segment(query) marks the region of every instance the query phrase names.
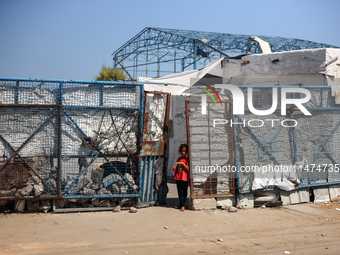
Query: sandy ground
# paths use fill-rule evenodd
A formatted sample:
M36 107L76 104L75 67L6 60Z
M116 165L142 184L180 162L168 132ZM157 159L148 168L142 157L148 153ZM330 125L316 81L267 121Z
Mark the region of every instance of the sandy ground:
M235 213L220 210L198 211L187 210L183 212L172 208L176 200L170 197L168 207L152 207L140 209L134 214L124 211L118 213L108 212L75 213L53 214L0 214L0 254L149 254L284 254L288 252L292 254L340 254L340 212L335 209L340 208L340 204L317 204L311 203L272 208L243 209Z

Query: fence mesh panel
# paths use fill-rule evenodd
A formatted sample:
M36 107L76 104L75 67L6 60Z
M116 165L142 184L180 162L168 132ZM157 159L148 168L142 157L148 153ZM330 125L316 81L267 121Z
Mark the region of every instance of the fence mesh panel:
M307 88L311 94L311 98L308 102L303 104L312 115L308 116L304 115L298 108L287 105L287 115L282 116L281 111L280 86L278 90L277 110L270 115L260 116L254 114L249 111L249 106L246 106L246 111L244 115L238 115L234 116L236 135L236 140L237 164L245 170L245 166L249 170L253 166L261 166L267 164L271 164L275 166L280 166L279 170L282 175L282 169L290 167L297 162L301 162L301 166L299 172L300 182L299 187L303 187L332 184L340 182L340 175L339 171L340 165L339 145L340 107L336 104L329 87L311 87ZM255 109L262 110L269 109L272 105L272 87L268 88L252 86L253 100L253 105ZM240 192L250 192L254 191L252 185L256 176L253 170L248 171L239 171L239 180ZM304 98L300 93L288 93L286 98ZM243 87L242 90L246 99L248 93L247 88ZM268 188L274 188L275 185L269 185Z
M0 78L0 155L0 199L62 197L66 198L117 197L138 197L140 184L137 158L138 146L140 139L142 102L143 84L75 81L13 79Z

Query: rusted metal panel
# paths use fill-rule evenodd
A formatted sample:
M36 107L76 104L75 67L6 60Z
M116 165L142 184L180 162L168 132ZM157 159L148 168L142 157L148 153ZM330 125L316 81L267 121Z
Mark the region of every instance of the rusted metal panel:
M167 142L168 138L169 122L170 106L171 99L171 95L169 93L167 96L166 108L166 112L165 117L163 130L164 134L164 141Z
M193 162L203 161L207 162L197 168L204 167L208 169L211 166L215 166L215 161L224 162L223 167L234 167L233 131L231 127L226 127L222 133L221 130L214 130L212 124L210 123L212 119L210 109L209 108L205 117L197 115L193 116L190 111L190 104L197 104L202 102L194 99L189 101L186 100L187 132L189 152L190 176L190 190L192 198L226 197L233 197L235 194L235 179L233 171L225 171L218 173L214 170L212 173L209 169L207 172L200 173L196 171L197 163ZM230 100L221 102L226 105L221 109L214 109L214 113L219 111L224 114L226 119L231 118L232 108L232 102ZM203 135L207 137L207 141L201 141L194 138ZM221 135L221 139L217 140L213 137ZM198 148L197 146L201 147L205 144L205 148ZM197 121L203 122L206 121L206 123L197 123ZM204 131L200 132L199 129L206 130L204 133ZM216 152L223 154L224 155L216 154ZM218 149L214 148L218 145Z
M42 197L24 197L22 198L21 196L20 200L51 200L64 199L64 197L55 196L53 197L48 196L44 196ZM9 201L18 200L18 198L14 197L3 197L1 198L0 199L2 201Z
M29 172L22 162L12 162L8 163L0 173L0 190L9 190L14 187L17 187L21 185L25 184L29 177Z
M163 156L164 154L164 141L144 141L142 144L142 148L140 152L140 156Z
M147 140L148 126L149 117L149 113L144 113L143 124L143 140Z
M167 147L166 145L168 138L169 115L170 109L171 96L169 93L157 92L144 92L144 101L145 105L143 115L143 133L142 138L143 140L141 149L139 153L140 167L140 173L141 187L140 192L141 196L140 200L144 202L148 202L156 200L156 190L154 185L155 171L156 162L159 160L164 160L163 167L163 172L166 172L166 165L167 167L166 158L166 151ZM163 135L156 140L163 140L161 141L146 141L149 139L153 139L153 135L149 136L149 132L148 127L149 121L155 118L151 112L147 112L146 109L148 107L147 100L147 94L154 94L163 95L163 101L166 97L165 109L165 113L164 118L158 120L160 127L162 126Z

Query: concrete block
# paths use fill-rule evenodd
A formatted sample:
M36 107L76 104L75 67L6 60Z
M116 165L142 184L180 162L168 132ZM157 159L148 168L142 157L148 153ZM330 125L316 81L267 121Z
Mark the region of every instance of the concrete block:
M98 207L110 207L110 203L109 199L105 199L100 201L99 200Z
M129 210L129 213L136 213L137 212L137 208L133 207L132 206Z
M39 197L44 191L44 187L42 183L38 184L37 184L33 186L34 195L35 197Z
M298 204L300 203L300 199L298 190L293 190L291 191L290 192L289 196L290 200L290 204Z
M16 202L15 200L14 209L14 210L19 212L23 212L25 208L25 205L26 201L24 200L17 200Z
M102 167L97 166L96 168L92 170L91 175L91 179L94 184L98 184L102 180L104 169L100 168Z
M19 198L24 197L25 197L29 196L33 189L33 186L31 185L27 185L26 187L19 189L18 188L16 195L15 193L15 197Z
M62 199L58 200L54 200L55 202L56 209L64 208L66 206L69 201L65 199Z
M219 197L215 199L217 200L216 201L217 207L225 207L232 206L236 205L236 201L235 197L225 197L223 198Z
M290 193L291 192L287 191L280 190L280 195L282 203L283 206L288 205L290 205Z
M195 199L189 198L189 208L193 210L209 210L216 209L216 204L217 206L216 199L214 198L209 198Z
M238 209L237 208L233 206L229 206L228 208L228 212L234 213L232 212L238 212Z
M321 188L313 188L314 198L314 203L323 202L328 202L330 201L329 188L327 187L323 187Z
M255 194L254 195L254 201L257 202L275 202L280 200L280 197L278 192L274 192L266 191L268 192L263 192Z
M102 182L104 186L105 187L106 187L115 182L117 182L117 184L121 182L122 182L122 180L121 176L120 176L117 174L113 174L106 176L102 181Z
M300 203L303 203L310 202L310 199L309 188L305 188L303 189L299 189L299 191Z
M18 190L14 188L10 190L0 190L0 198L5 197L13 197L17 191Z
M121 210L121 206L117 205L118 206L114 207L113 212L120 212Z
M338 202L340 194L340 185L333 185L329 186L329 193L331 201L336 202Z
M294 204L309 202L310 200L309 193L309 189L307 188L303 189L289 191L286 191L280 190L281 201L283 202L283 205L287 205Z
M237 206L239 208L254 208L254 194L252 193L248 193L244 194L239 194L239 202Z

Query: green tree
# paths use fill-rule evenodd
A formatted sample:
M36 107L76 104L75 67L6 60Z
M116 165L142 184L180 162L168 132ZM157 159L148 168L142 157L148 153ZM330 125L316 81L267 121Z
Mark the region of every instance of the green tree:
M117 81L126 79L126 77L123 72L119 69L115 68L107 67L104 65L103 64L99 75L100 76L95 76L95 80L98 81Z

